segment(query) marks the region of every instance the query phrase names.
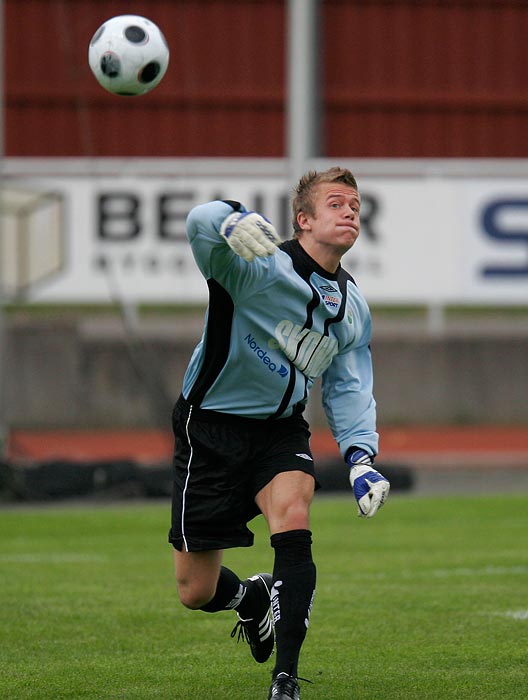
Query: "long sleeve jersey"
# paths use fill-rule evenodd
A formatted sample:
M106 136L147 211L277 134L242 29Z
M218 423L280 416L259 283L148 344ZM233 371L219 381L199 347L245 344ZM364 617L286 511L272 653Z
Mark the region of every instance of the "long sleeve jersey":
M209 301L203 335L193 353L184 377L182 394L188 402L199 408L263 420L284 418L304 411L314 379L321 376L323 405L330 428L343 456L351 446L363 448L372 455L377 454L376 405L373 396L372 362L370 349L371 319L367 303L349 274L340 266L335 274L326 271L306 253L295 238L282 243L275 254L248 262L234 253L219 233L223 220L235 210L246 211L243 206L233 202L215 201L192 208L187 220L187 233L196 262L208 285Z

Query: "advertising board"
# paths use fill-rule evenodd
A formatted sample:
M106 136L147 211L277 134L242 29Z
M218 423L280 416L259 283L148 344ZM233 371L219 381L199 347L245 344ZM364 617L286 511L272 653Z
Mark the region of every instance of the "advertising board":
M157 170L155 164L146 172L141 163L129 164L120 172L105 172L104 162L91 170L83 163L63 174L56 161L33 169L30 160L10 171L8 159L2 197L2 242L3 278L25 292L25 299L32 302L77 303L105 303L123 299L137 303L196 304L207 300L207 288L196 267L185 234L185 219L192 206L213 199L236 199L268 216L284 239L291 235L289 200L291 187L283 168L274 173L260 167L257 159L243 176L232 167L213 175L204 167L195 172L179 172L178 160ZM494 304L523 305L528 303L528 172L511 177L473 173L465 176L422 172L392 174L369 172L358 178L362 199L362 234L354 247L343 259L343 266L351 272L371 304ZM31 284L18 283L9 262L17 255L36 261L49 259L50 240L63 246L52 257L54 267L44 266L46 274L30 276ZM20 209L9 203L15 192L19 201L23 192L29 201L45 203L47 216L37 207ZM26 242L19 252L16 243L23 234ZM17 269L25 269L23 260L16 260Z

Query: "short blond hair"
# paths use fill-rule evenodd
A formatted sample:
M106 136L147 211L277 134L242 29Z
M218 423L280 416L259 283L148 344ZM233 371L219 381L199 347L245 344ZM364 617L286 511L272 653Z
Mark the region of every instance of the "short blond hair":
M334 166L322 172L310 171L302 176L294 190L291 203L293 216L292 221L294 237L298 237L302 231L297 221L297 216L301 211L311 216L315 214L314 207L314 191L317 186L322 183L332 183L337 182L342 183L351 187L358 191L357 181L351 171L345 168L337 166Z

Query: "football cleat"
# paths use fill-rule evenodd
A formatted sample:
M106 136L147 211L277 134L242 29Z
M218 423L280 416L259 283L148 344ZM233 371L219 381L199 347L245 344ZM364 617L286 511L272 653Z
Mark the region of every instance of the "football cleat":
M259 664L268 660L274 650L274 633L270 610L270 594L272 583L272 575L267 573L261 573L249 578L245 583L251 585L257 586L258 598L258 607L255 611L254 617L246 619L242 618L238 614L239 620L230 634L234 638L238 631L237 641L245 641L249 644L253 657Z
M277 677L272 682L269 693L268 700L300 700L300 689L296 678L284 673L279 673Z

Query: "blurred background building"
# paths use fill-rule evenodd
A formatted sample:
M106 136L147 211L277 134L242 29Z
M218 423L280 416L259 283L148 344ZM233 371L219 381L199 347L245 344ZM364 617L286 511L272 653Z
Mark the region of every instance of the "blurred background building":
M526 51L528 2L520 0L167 0L100 2L96 0L3 0L3 144L0 270L2 283L1 400L4 449L23 456L23 437L31 431L135 429L169 431L171 406L178 394L189 354L200 333L206 293L184 241L184 218L192 204L217 196L243 200L275 220L284 238L289 236L288 195L300 170L342 163L356 172L363 196L362 238L345 262L372 305L374 320L373 350L380 424L392 429L410 426L472 426L472 446L485 445L492 426L507 430L496 438L506 453L528 442L528 82ZM162 83L148 96L124 98L105 93L89 71L86 48L102 21L124 12L147 16L162 28L171 49L170 67ZM323 429L324 419L316 399L309 408L312 422Z
M286 156L288 50L295 28L289 25L291 6L298 5L303 17L314 11L317 19L307 59L320 68L314 77L321 119L319 157L340 158L528 158L526 132L527 88L526 53L527 3L523 0L321 0L165 0L101 2L97 0L4 0L5 150L9 157L213 157L282 158ZM87 47L93 33L107 17L126 13L144 14L161 26L171 48L171 67L157 91L139 100L118 100L100 90L87 66Z

